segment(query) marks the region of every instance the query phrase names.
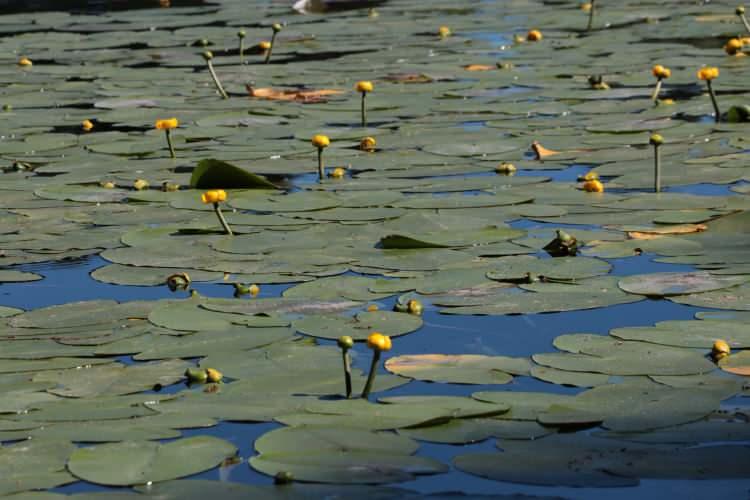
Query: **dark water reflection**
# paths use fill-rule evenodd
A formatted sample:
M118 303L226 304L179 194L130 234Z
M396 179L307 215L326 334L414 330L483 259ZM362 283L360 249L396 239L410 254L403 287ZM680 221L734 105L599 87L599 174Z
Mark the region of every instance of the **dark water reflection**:
M91 14L101 13L109 11L115 11L173 7L171 8L204 6L211 3L204 0L0 0L0 14L27 13L49 11L62 11L74 13Z

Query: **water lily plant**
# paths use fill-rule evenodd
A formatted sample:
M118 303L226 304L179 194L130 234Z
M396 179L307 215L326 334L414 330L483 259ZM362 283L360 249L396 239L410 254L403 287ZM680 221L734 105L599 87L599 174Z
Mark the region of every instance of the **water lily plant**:
M234 234L226 221L221 211L219 203L224 201L228 198L226 192L222 189L217 190L210 190L205 192L201 195L201 199L204 204L212 204L215 212L226 234L231 236Z
M716 67L704 67L698 70L697 75L698 79L706 81L707 87L715 113L715 121L717 124L720 120L720 112L714 90L711 82L719 76L719 69Z
M367 343L368 347L373 350L373 356L367 380L361 396L363 399L368 397L371 391L380 358L382 352L390 350L392 347L392 342L390 337L377 332L373 332L368 336Z
M735 8L735 14L739 17L748 33L750 34L750 22L748 22L748 20L745 15L745 7L741 5Z
M372 82L368 81L359 81L355 86L356 91L361 93L361 125L363 128L367 126L366 103L365 105L367 93L372 92L374 88Z
M351 370L351 359L348 351L353 347L354 343L352 336L341 336L337 341L338 346L342 349L342 353L345 381L346 397L347 399L351 398L352 391Z
M663 65L657 64L652 67L652 72L653 76L657 79L656 85L653 92L651 96L652 101L657 102L658 98L662 85L663 80L669 78L671 75L671 70Z
M361 151L374 152L377 144L376 138L368 136L361 139L359 147Z
M240 30L237 34L239 41L239 49L240 65L244 64L244 40L246 36L246 32L244 30Z
M317 148L318 156L318 166L319 180L321 183L325 175L323 159L323 150L330 145L330 140L328 136L318 134L313 137L311 143Z
M649 142L654 148L654 192L660 192L661 178L660 146L662 145L664 141L663 137L659 134L652 134L650 137Z
M743 43L741 39L737 38L732 38L724 45L724 49L727 55L741 57L746 55L742 50L743 48Z
M275 44L275 40L277 35L282 29L282 25L278 23L273 23L272 28L273 32L269 47L266 51L265 62L263 63L268 64L270 61L272 51Z
M164 130L167 143L170 153L171 158L176 158L176 156L171 137L171 130L176 128L180 125L178 119L173 117L174 118L156 120L155 125L156 130Z
M218 92L224 99L228 99L228 95L224 89L215 71L212 63L213 55L212 51L205 51L201 54L206 62L207 67L214 83Z

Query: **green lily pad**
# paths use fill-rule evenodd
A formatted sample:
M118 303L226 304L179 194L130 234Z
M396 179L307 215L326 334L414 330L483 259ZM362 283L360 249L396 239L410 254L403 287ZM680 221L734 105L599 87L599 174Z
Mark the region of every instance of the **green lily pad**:
M186 476L207 470L219 465L222 461L235 455L238 449L226 441L209 436L196 436L162 444L146 441L129 441L78 449L72 453L68 462L68 470L77 477L97 484L123 486L170 480Z
M714 276L707 272L691 272L689 273L655 273L644 275L635 275L624 278L619 281L618 286L626 292L641 295L662 297L694 294L729 288L746 282L747 278L740 276Z
M2 474L0 478L0 494L5 495L25 491L52 488L73 482L77 479L66 471L65 466L68 456L77 448L71 442L55 440L28 440L0 448L0 470Z
M299 320L294 321L292 325L298 332L320 338L337 339L343 335L348 335L357 340L366 340L369 335L375 331L394 337L404 335L418 330L423 325L422 318L410 314L387 311L377 311L373 312L360 312L353 318L323 315L309 315Z

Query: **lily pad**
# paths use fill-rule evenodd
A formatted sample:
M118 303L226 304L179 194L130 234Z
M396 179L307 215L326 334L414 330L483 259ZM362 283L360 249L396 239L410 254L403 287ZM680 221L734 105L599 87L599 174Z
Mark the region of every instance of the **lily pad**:
M505 384L510 382L514 379L511 374L524 375L528 374L531 364L524 358L511 358L500 356L424 354L400 356L388 359L385 364L385 368L392 373L420 380L448 383L475 384Z
M747 277L737 276L716 276L706 272L692 272L690 273L655 273L644 275L635 275L621 279L618 284L621 289L629 293L657 297L695 294L728 288L747 282Z

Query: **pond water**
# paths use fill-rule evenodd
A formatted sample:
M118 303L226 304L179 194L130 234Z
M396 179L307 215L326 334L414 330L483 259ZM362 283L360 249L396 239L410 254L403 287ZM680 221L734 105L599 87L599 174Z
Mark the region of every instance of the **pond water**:
M329 2L336 12L294 12L289 1L170 2L0 2L0 42L6 55L0 74L0 366L0 492L24 498L196 497L201 496L396 498L454 492L465 497L662 498L745 498L750 490L749 358L750 338L750 154L747 122L714 121L713 103L695 72L704 65L721 68L712 85L722 111L747 103L747 59L726 54L721 46L744 29L733 7L721 4L684 6L684 2L596 4L593 18L579 3L422 1ZM365 341L374 330L391 336L393 348L383 352L371 396L359 399L374 354ZM345 401L339 336L350 335L355 401ZM661 133L661 194L653 193L653 133ZM223 383L187 383L186 376L211 368L223 372ZM673 69L654 106L655 63ZM603 181L603 192L587 192L583 179L593 171ZM203 204L202 192L225 188L227 200ZM165 282L183 272L193 280L174 292ZM275 474L287 474L305 486L274 486ZM330 136L330 146L316 150L309 142L316 133ZM732 354L717 357L715 340L727 340ZM235 289L255 282L261 291L237 296ZM362 79L375 84L367 94L352 90ZM376 138L374 152L360 146L364 136ZM219 213L236 234L225 235ZM318 158L329 174L319 179Z

